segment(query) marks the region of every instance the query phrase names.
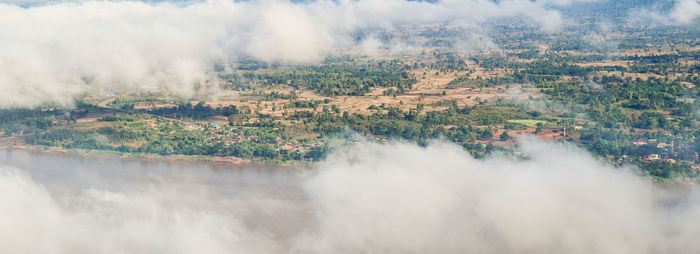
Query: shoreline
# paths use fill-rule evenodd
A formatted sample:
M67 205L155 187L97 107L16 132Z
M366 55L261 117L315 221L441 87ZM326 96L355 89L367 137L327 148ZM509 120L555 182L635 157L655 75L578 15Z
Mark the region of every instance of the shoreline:
M135 153L127 153L109 150L71 149L59 147L37 146L24 143L22 136L14 136L12 137L0 137L0 150L18 150L43 154L61 156L70 156L91 159L107 159L148 162L183 163L200 164L205 164L213 166L233 169L234 168L276 168L285 170L292 169L309 169L313 168L313 163L309 162L298 162L270 163L231 156L227 157L199 155L188 155L176 154L166 155ZM678 187L677 183L683 186L696 186L700 183L692 179L663 179L663 181L659 181L648 175L642 177L658 186L662 186L666 185Z
M75 156L76 157L102 159L113 159L137 161L162 162L204 163L216 166L227 167L233 166L236 167L266 167L289 168L298 168L302 165L290 163L277 164L253 161L245 158L198 155L186 155L178 154L166 155L126 153L116 151L106 150L72 149L57 147L37 146L24 143L20 137L0 137L0 149L18 150L53 155Z

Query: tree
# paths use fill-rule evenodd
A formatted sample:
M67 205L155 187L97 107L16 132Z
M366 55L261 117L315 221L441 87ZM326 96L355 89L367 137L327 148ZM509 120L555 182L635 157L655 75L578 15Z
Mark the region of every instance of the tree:
M507 131L504 131L500 136L500 140L503 141L511 140L510 139L510 137Z

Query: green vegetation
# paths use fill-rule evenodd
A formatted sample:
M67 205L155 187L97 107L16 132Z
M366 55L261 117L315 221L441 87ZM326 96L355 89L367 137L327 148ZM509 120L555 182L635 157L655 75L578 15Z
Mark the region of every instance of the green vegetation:
M402 139L424 145L434 139L448 140L457 144L476 157L483 157L495 151L510 151L519 134L536 135L547 140L568 140L617 165L635 165L660 181L667 179L696 179L700 170L700 99L700 53L697 48L700 29L624 28L614 50L608 50L610 46L596 45L574 33L543 34L535 30L519 27L499 27L494 38L503 51L475 51L467 56L446 50L450 37L461 32L446 28L417 30L417 33L432 39L422 52L405 56L376 58L349 54L330 57L316 65L289 65L241 59L233 72L219 65L219 77L225 81L221 88L234 94L220 107L215 103L185 98L176 98L155 94L131 94L81 101L73 108L49 106L33 109L0 109L0 133L2 137L22 137L27 144L72 149L96 149L127 153L232 156L273 163L320 160L329 150L329 139L347 139L350 133L359 133L380 140Z
M390 63L380 63L377 65L363 65L359 66L349 65L328 65L301 67L273 72L265 71L244 73L243 77L251 82L265 86L274 85L287 85L295 89L306 89L314 91L322 95L329 96L349 95L356 96L360 96L369 92L376 87L386 87L395 88L400 94L411 88L416 81L408 72L399 69L398 65ZM236 75L224 75L223 77L228 79L235 85L241 78Z

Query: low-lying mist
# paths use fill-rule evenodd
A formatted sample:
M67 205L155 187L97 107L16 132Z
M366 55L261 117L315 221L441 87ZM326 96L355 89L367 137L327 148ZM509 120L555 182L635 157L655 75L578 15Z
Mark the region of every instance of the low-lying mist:
M691 253L700 251L699 235L700 199L696 187L659 187L630 168L613 168L573 146L527 140L520 143L520 152L526 153L530 159L522 160L505 155L495 155L482 160L474 159L456 145L437 141L425 147L403 143L381 144L362 142L336 151L310 169L292 169L214 168L208 165L151 163L69 158L12 151L0 152L0 250L11 253L282 253L631 253Z
M570 19L561 9L576 3L596 2L598 0L510 0L506 1L472 0L410 1L403 0L305 1L270 0L234 1L229 0L191 1L96 1L68 0L62 1L0 0L0 89L2 96L0 107L31 107L48 103L70 105L75 97L86 94L101 94L123 91L155 91L187 97L195 95L195 87L217 83L214 66L235 64L240 57L250 57L263 61L289 63L314 63L339 52L357 51L369 54L388 48L388 52L420 51L420 46L407 41L381 42L371 34L358 41L357 32L365 30L395 31L404 26L448 25L464 28L464 34L455 35L453 50L460 52L498 47L489 37L485 22L512 18L545 32L561 31L569 24L578 22ZM636 10L636 17L664 24L689 24L700 18L700 5L694 0L684 0L675 5L669 13L658 10Z

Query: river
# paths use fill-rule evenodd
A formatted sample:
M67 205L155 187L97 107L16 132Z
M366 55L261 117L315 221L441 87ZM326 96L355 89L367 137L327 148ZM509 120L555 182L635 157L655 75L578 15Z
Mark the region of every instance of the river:
M49 208L57 211L36 211L39 216L48 216L54 212L70 216L75 212L91 217L86 219L86 230L104 237L125 229L110 228L106 225L115 221L105 221L104 217L113 216L118 223L139 223L138 216L154 219L163 219L165 224L177 221L191 227L201 222L200 214L212 214L214 220L227 230L238 230L252 235L257 234L267 237L264 250L285 248L290 237L297 235L309 218L306 196L300 185L303 169L251 166L225 166L200 162L163 161L151 160L127 160L116 158L45 153L11 149L0 149L0 169L4 170L4 184L44 190L47 195L39 197L29 196L36 199L48 198ZM127 203L115 203L109 196L133 199L134 203L143 202L153 203L151 207L140 207ZM31 184L13 182L13 178L7 180L8 168L11 175L18 172L30 180ZM174 229L168 229L166 225L152 225L155 234L177 234ZM204 227L201 233L211 241L231 240L211 235L216 231ZM99 210L105 208L129 211L133 215L125 215L120 212L105 212ZM134 249L138 252L160 251L165 249L157 245L150 249ZM225 246L220 249L211 249L215 252L235 250L232 246ZM13 204L6 201L3 205L22 206L26 199ZM95 247L76 250L100 250L99 246L89 246ZM34 209L48 204L40 204L26 209ZM179 215L170 218L169 211ZM194 247L200 243L185 244ZM186 215L194 218L180 218ZM21 252L28 249L17 249ZM38 249L30 248L31 252Z
M455 144L435 143L425 147L404 143L382 144L362 142L338 150L310 169L214 165L206 163L140 160L49 154L7 149L0 151L0 251L7 253L523 253L699 253L700 192L695 185L658 186L632 168L615 168L575 147L532 140L518 147L530 155L529 160L518 160L503 154L475 160Z

